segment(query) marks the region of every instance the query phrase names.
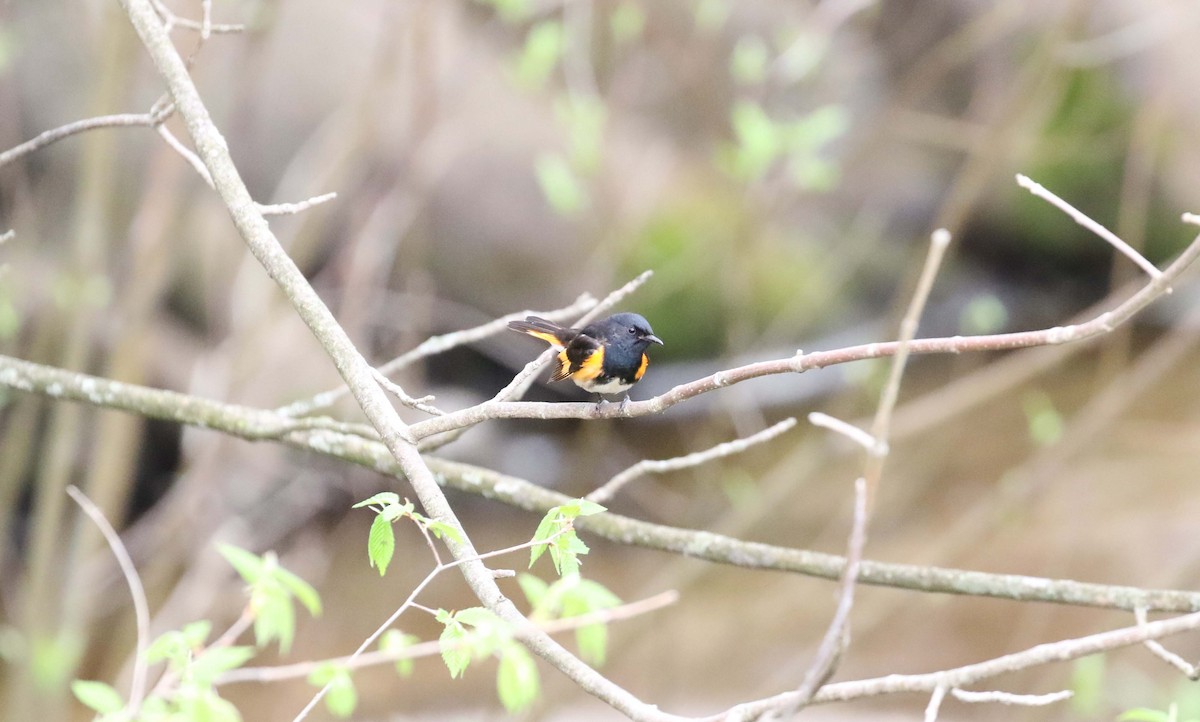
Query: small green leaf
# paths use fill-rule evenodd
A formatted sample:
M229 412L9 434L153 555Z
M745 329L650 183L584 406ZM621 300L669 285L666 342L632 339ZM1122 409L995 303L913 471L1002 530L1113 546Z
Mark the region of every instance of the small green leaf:
M997 333L1007 325L1009 318L1008 311L1004 303L998 296L989 293L978 295L969 300L960 313L959 318L959 333L972 335Z
M204 650L202 654L195 657L189 668L192 677L197 681L203 683L209 683L216 677L226 671L240 667L252 658L257 653L253 647L243 646L219 647L215 646Z
M447 538L460 544L464 543L464 539L459 528L446 522L431 520L428 524L428 529L439 539Z
M600 504L586 499L580 499L576 502L577 506L576 516L590 516L605 512L607 508Z
M255 630L256 642L261 648L273 640L278 640L280 651L285 653L289 650L295 631L295 617L290 597L280 586L273 586L257 588L251 604L255 611Z
M227 544L220 544L217 549L235 569L247 583L253 585L261 576L266 565L263 559L249 551Z
M318 593L310 584L289 570L280 567L275 570L275 575L284 586L309 612L313 617L320 616L322 608Z
M643 32L646 18L645 13L637 3L625 0L614 9L610 17L610 27L614 41L619 44L636 40Z
M529 29L524 47L517 61L514 72L518 82L528 88L539 88L544 85L562 57L566 46L566 37L560 22L549 20L535 25Z
M103 682L88 680L76 680L71 683L71 689L76 698L86 706L101 715L114 714L122 710L125 704L120 694L111 686Z
M540 187L547 201L557 213L567 215L585 208L588 204L588 196L586 190L573 169L564 157L556 153L543 153L538 156L535 162L535 174Z
M577 628L575 634L581 657L592 666L599 667L603 665L606 659L606 655L608 636L607 626L603 624L590 624Z
M769 61L768 49L765 43L760 37L753 35L747 35L737 39L730 62L730 69L734 79L740 83L749 85L762 83L765 78Z
M327 709L335 716L341 718L347 718L353 713L357 705L357 694L351 676L345 668L338 668L330 683L330 687L325 699Z
M380 492L369 498L355 504L350 508L360 508L375 505L383 507L399 505L399 495L393 492Z
M540 680L536 665L531 655L518 643L508 643L501 653L497 675L497 689L499 698L509 713L516 713L527 709L537 698L539 694Z
M394 554L395 544L394 534L391 523L381 515L377 515L373 521L369 534L368 547L369 564L378 569L381 577L385 574L388 566Z
M392 653L401 653L416 643L420 639L414 635L404 633L396 629L391 629L386 631L380 640L380 649L385 652ZM398 674L402 677L407 677L411 675L413 670L413 659L409 658L396 659L395 667Z
M208 620L199 620L186 625L182 628L181 633L188 646L193 649L202 647L211 632L212 623Z
M457 622L450 620L439 637L439 643L443 660L453 679L461 676L469 665L471 660L471 653L464 643L466 635L464 628Z
M323 687L331 681L338 672L338 666L332 662L326 661L318 664L308 675L307 680L311 685Z
M540 610L542 603L546 599L549 586L545 581L531 574L520 574L518 577L518 583L530 605L534 609L535 613Z

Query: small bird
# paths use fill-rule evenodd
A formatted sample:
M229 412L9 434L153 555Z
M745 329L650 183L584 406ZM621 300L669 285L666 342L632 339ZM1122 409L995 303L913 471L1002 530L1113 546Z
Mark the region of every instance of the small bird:
M577 386L589 392L599 394L616 394L625 392L643 377L649 362L645 351L652 342L663 346L663 341L655 336L647 320L636 313L619 313L577 329L564 327L542 318L530 316L523 321L513 321L508 324L510 329L533 336L549 343L560 350L557 359L558 365L549 380L556 382L570 377Z

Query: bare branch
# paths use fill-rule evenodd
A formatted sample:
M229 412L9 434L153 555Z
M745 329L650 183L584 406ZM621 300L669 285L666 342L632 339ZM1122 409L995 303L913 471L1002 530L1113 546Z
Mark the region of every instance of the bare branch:
M1016 179L1019 186L1028 190L1034 195L1047 201L1071 217L1076 223L1093 232L1135 263L1152 278L1159 278L1162 272L1135 249L1106 228L1027 176L1018 173Z
M147 666L144 653L149 642L150 612L143 585L132 559L117 533L97 506L75 486L71 485L66 488L67 494L74 500L97 527L105 539L119 566L129 588L133 603L136 623L136 647L129 700L127 710L131 716L136 716L146 692Z
M1056 703L1071 698L1074 693L1070 690L1064 690L1056 692L1037 695L1027 694L1016 694L1000 691L972 691L955 688L951 693L957 700L969 703L995 703L1022 706L1043 706Z
M221 675L214 682L217 686L243 682L254 682L265 683L307 677L318 665L331 664L339 668L354 669L392 663L397 661L438 655L441 651L441 644L437 640L409 646L401 650L365 652L356 658L349 656L316 662L308 662L270 667L249 667L232 670ZM670 590L642 600L578 616L538 622L537 626L543 631L553 634L576 629L594 624L605 624L634 618L674 604L679 600L678 592Z
M471 343L484 339L507 330L508 321L524 319L527 315L539 315L553 321L558 321L571 318L594 307L597 301L589 294L585 293L579 296L573 304L561 309L550 311L524 311L507 315L479 326L428 338L413 349L379 366L377 372L384 374L391 374L409 366L419 360ZM289 416L300 416L330 406L349 392L345 385L320 393L306 400L298 401L278 409L278 413Z
M932 693L924 714L924 722L936 722L937 717L940 710L940 706L946 695L947 689L943 686L939 686L934 689Z
M0 355L0 386L216 431L251 441L272 440L399 477L402 471L370 428L324 418L290 418L268 411L72 372ZM864 561L859 576L863 583L926 592L981 596L1022 601L1036 601L1132 611L1141 605L1151 611L1188 612L1200 610L1200 591L1161 590L913 565ZM835 580L841 577L847 560L840 556L740 540L717 534L656 524L609 513L576 519L574 528L614 541L746 568L782 571ZM574 499L523 479L486 468L429 456L426 461L444 485L540 514Z
M1168 650L1160 643L1154 640L1148 640L1143 643L1150 652L1194 681L1200 679L1200 668L1184 659L1180 656ZM1143 607L1139 607L1134 610L1136 620L1139 625L1147 624L1147 610Z
M1200 612L1174 618L1056 642L1041 644L1022 651L978 663L937 672L918 674L893 674L877 678L835 683L824 686L813 698L813 703L828 703L896 693L934 693L938 688L955 689L997 676L1042 665L1070 660L1200 628ZM734 707L730 712L743 720L757 719L792 704L798 696L797 691L783 694Z
M160 124L170 113L149 113L108 115L84 119L49 130L0 154L0 168L21 157L65 138L84 132L101 128L128 127L152 127Z
M690 398L751 379L774 374L797 373L848 362L894 356L899 347L899 342L881 342L848 347L831 351L802 354L776 360L759 362L727 370L678 386L652 399L602 407L592 403L548 403L492 401L412 425L413 434L421 438L499 418L548 419L574 418L578 419L627 418L659 413ZM1041 330L977 336L959 336L913 340L907 350L912 354L950 353L954 354L1005 350L1085 341L1110 332L1168 291L1170 285L1200 254L1200 238L1196 238L1160 275L1113 309L1081 323Z
M258 204L259 211L266 216L291 215L297 214L316 206L336 199L338 194L334 192L327 192L299 202L291 203L267 204Z
M211 0L205 0L204 7L204 20L198 21L177 15L160 0L153 0L154 9L162 19L169 27L174 26L199 32L205 39L210 34L223 34L240 33L246 31L246 26L242 24L219 24L211 22Z
M434 415L445 415L443 411L430 404L436 398L431 394L420 398L413 398L406 393L401 386L391 381L376 369L372 369L375 380L387 391L397 398L403 405Z
M846 437L863 448L869 453L877 453L882 449L886 454L887 446L886 442L882 443L878 441L868 432L842 420L820 412L811 412L807 418L813 425L829 429Z
M716 459L744 452L755 445L767 442L795 426L796 419L788 418L745 438L719 444L706 450L664 460L642 460L614 476L607 482L589 494L586 498L597 503L604 503L610 499L628 483L648 473L664 473L694 467Z

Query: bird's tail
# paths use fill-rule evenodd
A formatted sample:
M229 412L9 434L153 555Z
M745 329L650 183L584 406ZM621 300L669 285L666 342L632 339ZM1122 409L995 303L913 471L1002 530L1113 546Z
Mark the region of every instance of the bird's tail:
M561 326L550 321L536 316L529 316L525 320L509 322L508 327L513 330L533 336L558 347L564 347L579 333L575 330Z

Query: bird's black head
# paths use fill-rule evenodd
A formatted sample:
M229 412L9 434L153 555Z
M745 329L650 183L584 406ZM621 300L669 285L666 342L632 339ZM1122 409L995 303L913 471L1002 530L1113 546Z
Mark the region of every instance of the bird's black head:
M653 342L663 346L663 341L654 335L649 323L643 316L635 313L618 313L601 322L605 325L611 341L621 340L626 343L631 338L637 347L644 348Z

